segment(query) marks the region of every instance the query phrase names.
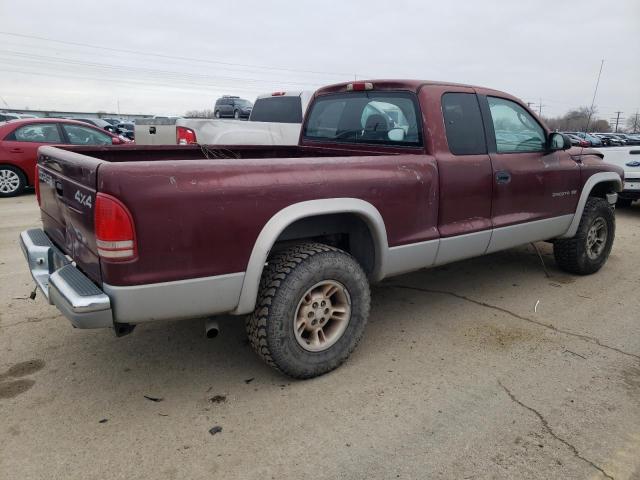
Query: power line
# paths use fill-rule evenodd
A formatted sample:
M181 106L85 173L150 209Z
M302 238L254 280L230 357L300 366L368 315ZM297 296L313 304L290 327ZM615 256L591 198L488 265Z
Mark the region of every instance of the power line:
M140 67L102 63L90 62L66 58L29 54L7 50L0 50L0 54L15 56L24 58L28 61L44 62L58 64L62 64L83 66L93 68L99 68L113 70L118 70L128 72L136 72L165 75L189 77L194 79L239 81L255 83L265 83L265 82L298 86L311 86L315 87L319 86L323 82L312 83L285 81L267 78L262 79L219 76L215 76L203 74L195 74L187 72L180 72L173 70L162 70Z
M300 72L328 76L348 76L350 79L355 73L336 72L324 71L324 72L283 67L276 67L260 65L228 62L191 57L178 56L133 50L101 46L102 45L89 44L78 42L73 42L60 40L44 37L8 32L0 31L0 34L17 37L57 43L65 45L69 45L115 52L139 55L143 56L185 61L240 67L255 68L288 72Z

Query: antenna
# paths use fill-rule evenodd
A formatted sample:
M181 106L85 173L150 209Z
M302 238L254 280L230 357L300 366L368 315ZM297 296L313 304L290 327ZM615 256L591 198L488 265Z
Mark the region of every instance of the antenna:
M604 63L605 59L602 59L600 69L598 74L596 83L588 116L587 121L584 132L585 134L585 141L593 113L595 101L600 80L603 68ZM584 146L582 146L580 152L580 158L582 157L583 149L584 151Z
M598 75L590 108L586 126L585 127L585 134L587 133L588 129L593 113L595 101L599 84L604 63L605 59L602 59L600 69Z

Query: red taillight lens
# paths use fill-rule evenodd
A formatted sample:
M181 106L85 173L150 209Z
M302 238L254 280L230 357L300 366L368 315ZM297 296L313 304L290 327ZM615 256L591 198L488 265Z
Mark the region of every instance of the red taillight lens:
M36 197L39 207L41 204L40 188L39 181L39 169L37 163L35 167L34 185Z
M279 92L274 92L273 91L272 96L285 96L286 94L287 93L283 91L277 91Z
M192 144L197 143L196 134L192 129L184 127L178 126L176 130L176 136L177 144L181 145Z
M136 244L134 225L131 215L126 206L114 197L106 194L98 193L96 197L95 208L95 228L97 248L99 256L104 259L115 260L129 260L135 257L137 249Z

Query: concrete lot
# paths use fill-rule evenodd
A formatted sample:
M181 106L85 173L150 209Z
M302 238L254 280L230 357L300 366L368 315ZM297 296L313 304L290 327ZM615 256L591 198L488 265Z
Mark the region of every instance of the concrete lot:
M228 317L221 321L222 332L216 340L205 340L202 321L170 322L138 327L132 335L118 339L109 331L76 331L39 295L35 302L27 299L33 286L17 242L18 231L39 224L34 195L0 200L0 479L258 479L307 478L390 479L401 478L512 479L517 478L640 479L640 206L618 212L618 232L612 255L601 273L579 279L556 270L549 244L539 244L551 277L547 278L531 246L393 279L373 288L372 316L364 339L348 362L332 374L309 381L291 381L265 366L246 344L242 318ZM223 428L219 434L208 433L214 425Z

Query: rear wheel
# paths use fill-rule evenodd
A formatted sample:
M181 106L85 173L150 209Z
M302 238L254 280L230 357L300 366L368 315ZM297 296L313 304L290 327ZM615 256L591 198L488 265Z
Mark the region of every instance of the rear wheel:
M311 378L333 370L345 361L361 338L368 318L370 305L370 293L366 275L355 259L346 252L324 244L307 242L299 244L276 253L270 258L263 274L255 311L247 320L247 332L253 348L269 365L294 378Z
M240 112L237 110L235 110L234 113L234 117L235 119L239 119L240 117Z
M4 166L0 166L0 197L11 197L16 196L22 193L26 186L26 178L23 172L19 169L8 165Z
M554 255L558 266L562 269L571 273L582 275L594 273L600 269L606 262L613 244L615 233L615 216L612 207L603 198L590 197L586 203L578 229L574 237L567 239L557 239L554 243Z

